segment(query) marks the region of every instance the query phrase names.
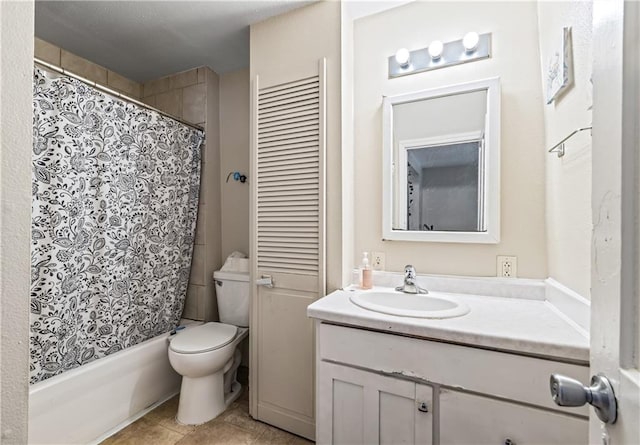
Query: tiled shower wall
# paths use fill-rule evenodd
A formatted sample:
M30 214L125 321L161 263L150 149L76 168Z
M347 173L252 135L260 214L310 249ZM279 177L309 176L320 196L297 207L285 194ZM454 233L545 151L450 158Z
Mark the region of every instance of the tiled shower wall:
M203 157L199 211L191 275L183 317L198 320L217 320L217 310L212 273L221 266L221 257L220 183L219 112L219 83L218 74L206 67L197 68L146 82L141 84L38 38L35 38L35 57L68 70L85 78L139 100L151 106L204 128L206 133L206 140L202 148Z
M87 79L137 99L142 98L142 85L119 74L67 51L61 48L36 37L35 40L35 57L54 65L68 70Z
M218 74L206 67L200 67L143 83L142 101L161 110L203 127L206 132L206 140L202 148L203 157L198 221L189 288L183 317L198 320L217 320L217 310L212 273L221 266L220 172L219 123L219 83Z

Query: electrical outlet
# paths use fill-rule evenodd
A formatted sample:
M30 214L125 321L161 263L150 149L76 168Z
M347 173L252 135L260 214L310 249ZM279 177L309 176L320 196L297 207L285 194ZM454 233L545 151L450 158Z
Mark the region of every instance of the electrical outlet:
M513 278L517 277L517 256L497 256L497 277Z
M372 268L375 270L384 270L385 268L385 253L383 252L372 252Z

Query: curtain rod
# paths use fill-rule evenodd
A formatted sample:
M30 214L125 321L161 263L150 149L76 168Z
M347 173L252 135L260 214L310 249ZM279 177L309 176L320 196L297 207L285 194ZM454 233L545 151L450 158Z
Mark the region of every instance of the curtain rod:
M164 116L177 121L187 126L204 132L204 129L200 126L186 121L180 118L170 114L144 103L139 100L126 95L101 85L93 81L87 79L72 72L34 57L34 63L46 69L52 70L56 72L78 80L96 89L115 97L135 104L144 108L158 113Z

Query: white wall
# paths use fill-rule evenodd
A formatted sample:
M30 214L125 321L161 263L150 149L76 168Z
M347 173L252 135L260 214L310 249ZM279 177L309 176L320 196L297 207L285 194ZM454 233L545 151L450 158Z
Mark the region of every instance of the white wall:
M537 11L535 2L440 2L415 2L356 21L354 34L355 68L354 96L355 100L355 220L356 228L354 257L357 261L362 251L382 251L386 253L386 269L399 271L408 263L414 264L419 273L496 276L496 255L505 254L518 256L519 277L545 278L547 273L544 218L545 207L544 186L545 149L537 26ZM500 76L502 91L501 173L502 187L501 204L502 242L496 245L423 243L382 241L381 212L381 166L382 160L381 113L382 97L486 78ZM492 59L388 80L386 59L402 46L411 50L426 47L431 40L451 41L459 39L470 30L492 33Z
M341 4L341 49L341 99L341 174L342 178L341 197L342 201L341 216L342 252L341 250L342 265L340 285L344 286L351 283L354 264L353 250L355 242L354 213L355 189L353 180L347 179L353 177L354 171L354 99L353 95L354 83L354 44L353 40L354 28L354 16L358 7L363 5L372 6L377 4L369 2L343 2Z
M1 1L0 6L0 125L0 268L0 442L8 444L27 443L29 346L29 302L31 173L32 127L32 96L34 29L34 1L11 2Z
M546 212L548 267L550 276L585 297L590 299L592 218L591 209L591 186L592 162L591 137L588 131L574 137L565 145L566 153L562 159L552 155L546 157ZM592 3L585 1L567 1L563 2L538 2L540 48L543 88L546 88L546 68L549 58L562 35L562 27L572 26L575 85L557 101L544 107L546 142L545 146L550 148L577 128L591 125L592 119L590 110L592 87L590 79L592 58Z
M249 242L250 186L249 182L241 183L230 178L226 181L229 172L237 171L249 177L250 161L250 91L249 70L246 69L220 75L220 159L221 183L222 261L236 249L249 255Z

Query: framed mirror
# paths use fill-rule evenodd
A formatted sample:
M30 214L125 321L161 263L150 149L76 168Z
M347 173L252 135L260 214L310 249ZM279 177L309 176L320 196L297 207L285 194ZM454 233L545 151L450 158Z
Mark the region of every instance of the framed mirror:
M498 243L500 238L500 84L499 77L383 98L383 239L390 240L472 243Z

